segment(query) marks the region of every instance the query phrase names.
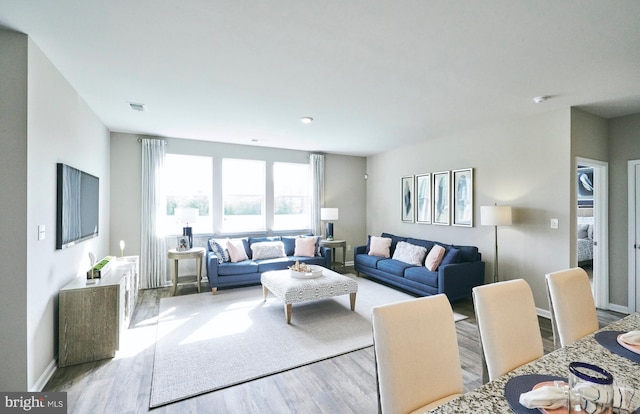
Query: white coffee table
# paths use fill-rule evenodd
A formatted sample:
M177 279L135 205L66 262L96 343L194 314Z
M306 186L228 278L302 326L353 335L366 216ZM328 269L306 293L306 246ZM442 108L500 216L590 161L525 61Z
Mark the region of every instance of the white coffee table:
M284 305L286 321L290 325L291 318L292 304L349 294L351 311L354 311L358 285L356 281L348 277L335 272L326 268L322 268L322 276L310 279L298 279L291 276L288 269L284 270L272 271L263 273L261 277L261 281L263 288L263 295L265 302L270 291L279 299L283 301Z

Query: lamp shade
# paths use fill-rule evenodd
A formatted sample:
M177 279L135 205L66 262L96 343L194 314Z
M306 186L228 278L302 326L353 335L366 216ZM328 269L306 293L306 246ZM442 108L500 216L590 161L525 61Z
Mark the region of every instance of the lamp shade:
M337 208L321 208L321 220L325 221L338 220L339 218L339 209Z
M512 210L511 206L499 206L496 205L492 206L481 206L481 225L503 226L512 224Z
M175 208L174 214L177 223L181 224L185 224L192 223L196 222L200 211L196 208Z

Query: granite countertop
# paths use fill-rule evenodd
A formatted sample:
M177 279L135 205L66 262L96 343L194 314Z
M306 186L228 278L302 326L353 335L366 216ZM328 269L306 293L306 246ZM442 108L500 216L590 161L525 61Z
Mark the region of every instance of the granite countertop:
M504 396L504 388L509 379L523 374L543 374L567 377L569 363L575 361L588 362L599 366L610 372L616 381L621 381L628 386L640 391L640 365L628 359L611 352L599 344L594 338L595 334L591 334L563 348L559 349L496 379L450 402L431 411L429 413L449 414L472 413L513 413ZM640 313L634 313L599 330L628 331L640 329Z

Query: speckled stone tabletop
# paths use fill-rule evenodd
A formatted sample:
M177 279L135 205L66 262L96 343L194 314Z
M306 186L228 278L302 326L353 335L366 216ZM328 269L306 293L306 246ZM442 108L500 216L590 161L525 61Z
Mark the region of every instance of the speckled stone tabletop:
M591 334L563 348L559 349L496 379L450 402L429 412L432 413L446 414L497 413L513 413L505 398L504 388L509 379L523 374L543 374L567 377L569 363L573 361L588 362L599 366L610 372L616 381L620 381L629 387L640 390L640 365L626 358L611 352L598 343L594 338L594 334ZM609 330L622 331L640 330L640 313L635 313L604 327L601 331Z

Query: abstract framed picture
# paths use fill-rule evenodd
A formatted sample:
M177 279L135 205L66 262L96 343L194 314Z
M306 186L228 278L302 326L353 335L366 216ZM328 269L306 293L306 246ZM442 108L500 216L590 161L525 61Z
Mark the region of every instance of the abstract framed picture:
M594 180L592 167L583 167L579 166L577 170L577 192L578 208L592 208L593 206Z
M433 206L432 210L433 214L432 220L433 224L442 225L450 225L450 171L444 171L442 172L437 172L433 173L432 198Z
M431 213L431 173L423 174L416 175L416 223L429 224L432 222Z
M453 196L452 215L452 225L456 226L471 227L473 226L473 169L469 168L451 171L453 184L452 192Z
M401 192L402 196L401 200L402 212L402 222L413 223L414 221L414 201L415 197L414 190L414 176L412 175L410 176L403 176L401 182Z

